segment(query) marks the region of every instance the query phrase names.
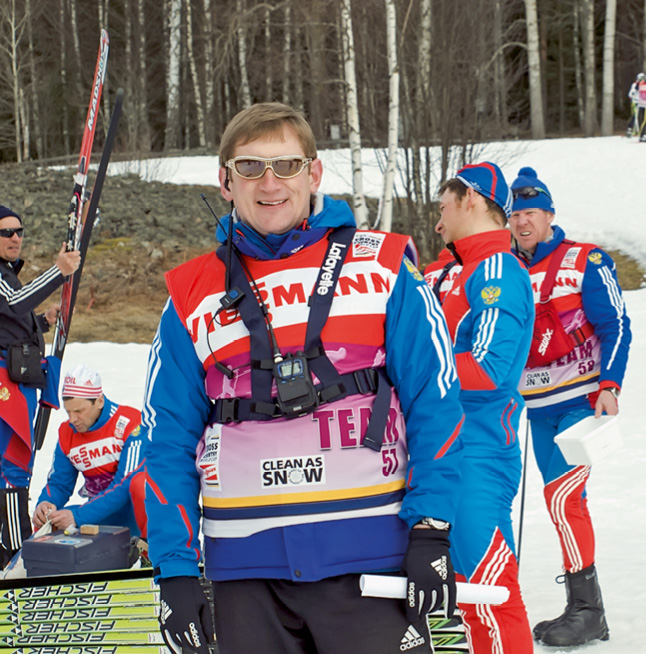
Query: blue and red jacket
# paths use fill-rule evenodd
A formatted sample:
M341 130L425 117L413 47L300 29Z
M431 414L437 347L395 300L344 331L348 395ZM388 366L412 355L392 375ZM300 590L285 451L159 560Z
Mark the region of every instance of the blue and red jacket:
M454 242L456 257L463 267L443 301L443 308L454 345L457 368L461 386L460 399L466 414L462 437L469 455L486 456L514 456L518 454L517 428L523 404L518 385L529 350L534 318L534 307L529 277L527 271L511 252L509 231L497 230L467 237Z
M143 469L143 458L144 440L140 426L141 414L136 408L118 405L105 398L104 407L92 429L84 433L77 432L68 420L59 427L59 439L55 449L52 466L38 502L49 501L59 509L64 508L71 510L77 525L88 524L109 524L106 519L115 520L114 524L129 526L133 532L138 532L132 511L129 485L134 473ZM84 484L79 491L79 495L90 499L82 505L65 506L74 492L79 474L84 477Z
M217 321L210 319L224 293L224 266L213 254L191 261L167 275L171 298L165 307L151 351L143 417L151 438L146 449L148 484L146 495L150 556L159 577L197 576L201 553L199 536L204 517L206 573L211 579L280 578L309 582L340 574L401 567L410 526L426 515L452 521L457 507L463 449L458 434L463 415L450 341L441 309L414 265L404 256L405 238L392 234L357 232L348 252L321 339L329 358L342 373L366 367L385 368L394 388L387 439L394 425L399 437L386 442L379 453L360 446L373 397L355 395L323 404L313 413L288 420L211 424L212 398L250 398L249 331L234 311L221 312ZM302 349L307 319L307 300L323 262L329 230L355 224L347 203L320 198L305 227L263 240L238 223L234 238L269 306L279 346L285 350ZM397 486L400 499L370 506L371 487L362 495L352 483L384 469L384 484L372 497ZM229 380L214 367L214 358L228 365L236 374ZM326 479L309 477L325 466ZM271 493L258 480L274 484ZM248 474L235 474L249 463ZM302 425L302 439L293 440ZM205 512L198 503L202 492ZM347 465L348 474L336 474ZM410 457L403 456L402 442ZM335 513L332 504L343 507Z
M528 410L528 416L556 415L580 408L594 408L600 388L620 388L625 374L631 338L630 321L626 313L622 292L617 280L615 263L609 255L593 244L566 241L564 232L559 226L553 226L553 238L547 242L539 242L529 262L521 252L516 252L517 257L528 263L535 303L539 302L541 286L555 251L564 241L569 246L560 264L550 299L567 334L583 330L588 336L567 355L545 366L526 368L521 379L521 388ZM584 330L590 323L593 333Z

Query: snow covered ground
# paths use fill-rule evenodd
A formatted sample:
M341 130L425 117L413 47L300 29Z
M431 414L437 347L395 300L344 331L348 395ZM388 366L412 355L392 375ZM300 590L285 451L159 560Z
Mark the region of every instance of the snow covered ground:
M633 341L629 365L620 404L624 447L594 467L589 486L589 506L597 533L597 564L611 632L610 641L590 643L576 651L598 654L640 654L646 652L646 563L646 423L641 412L642 373L646 368L646 289L625 293L629 315L633 322ZM522 165L533 165L554 196L558 222L572 237L618 248L646 263L646 231L641 198L645 192L646 146L620 137L492 144L490 159L500 162L510 182ZM540 620L557 616L565 605L565 588L553 581L562 569L557 537L544 508L540 476L530 452L528 461L525 509L521 557L521 582L532 625ZM119 345L101 342L68 345L63 364L64 371L83 361L101 371L106 394L115 401L141 407L149 346L134 344ZM137 170L145 177L190 184L208 184L217 181L217 159L200 157L153 164L139 164ZM348 192L350 176L348 151L321 152L325 170L323 191L337 193ZM34 501L44 484L63 411L53 412L44 448L37 456L32 488ZM378 194L380 172L374 156L366 151L366 186L371 194ZM567 650L536 646L536 652L558 654ZM519 500L514 510L518 529ZM524 442L525 425L520 426Z

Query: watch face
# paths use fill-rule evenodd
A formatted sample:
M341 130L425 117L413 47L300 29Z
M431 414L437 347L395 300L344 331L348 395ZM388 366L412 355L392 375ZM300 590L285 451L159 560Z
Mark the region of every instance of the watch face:
M438 530L446 530L450 529L450 523L445 521L439 520L432 518L426 517L421 520L421 523L431 527L432 528Z

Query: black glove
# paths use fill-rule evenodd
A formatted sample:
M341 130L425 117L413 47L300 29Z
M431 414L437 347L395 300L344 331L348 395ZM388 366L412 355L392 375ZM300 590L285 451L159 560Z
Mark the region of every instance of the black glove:
M161 633L168 648L175 654L182 654L182 650L202 654L209 654L208 644L214 640L214 631L211 614L211 608L197 577L173 577L159 579L161 603L159 620Z
M416 623L428 613L439 608L443 603L445 617L453 616L456 606L456 588L455 575L449 552L450 543L448 531L420 528L410 530L408 548L404 560L404 571L407 575L406 617L412 623Z

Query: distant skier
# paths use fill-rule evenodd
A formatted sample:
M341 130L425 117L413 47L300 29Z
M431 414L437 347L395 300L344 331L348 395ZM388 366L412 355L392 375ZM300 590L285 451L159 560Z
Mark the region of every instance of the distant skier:
M640 142L646 142L646 74L640 73L638 77L635 98L636 96L637 108L637 123L639 130Z
M54 454L53 464L46 484L41 493L33 518L34 525L37 530L49 519L53 527L59 529L86 524L120 525L129 527L132 533L145 535L146 525L144 504L143 441L140 425L141 415L137 409L128 406L115 404L104 396L100 375L82 363L65 375L62 394L65 408L70 419L59 427L59 439ZM85 504L70 506L66 504L74 491L79 473L83 475L85 482L78 494L89 499Z
M638 99L639 97L638 84L644 77L644 73L639 73L631 85L628 94L631 104L631 112L626 133L627 137L630 137L634 135L638 135L640 130L638 119Z
M568 465L554 440L556 435L589 416L614 415L618 412L617 400L625 371L631 337L630 322L627 316L613 261L604 251L594 245L569 241L560 227L552 224L555 212L551 194L532 168L524 167L512 185L514 201L510 227L515 240L517 256L529 265L536 305L536 320L530 356L521 381L521 390L527 406L535 457L543 478L546 504L560 540L564 564L568 606L560 617L538 623L533 630L534 638L552 646L578 645L594 639L607 640L608 632L594 561L594 533L587 505L585 486L590 472L590 465Z

